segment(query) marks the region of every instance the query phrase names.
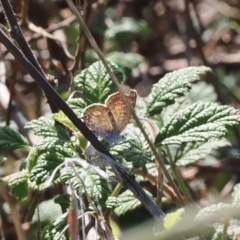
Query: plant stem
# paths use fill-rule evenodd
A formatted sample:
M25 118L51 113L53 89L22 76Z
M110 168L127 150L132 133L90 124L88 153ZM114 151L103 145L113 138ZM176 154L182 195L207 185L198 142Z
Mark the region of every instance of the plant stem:
M191 203L193 203L194 202L190 193L190 192L186 186L183 180L181 175L180 175L179 171L176 166L175 164L171 164L171 168L175 177L179 187L184 196L185 196L187 197L187 201Z

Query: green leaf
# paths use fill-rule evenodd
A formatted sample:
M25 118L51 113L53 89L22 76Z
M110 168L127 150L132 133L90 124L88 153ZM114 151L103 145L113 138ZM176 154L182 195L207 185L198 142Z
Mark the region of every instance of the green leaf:
M213 138L217 139L223 137L227 132L227 126L233 126L239 124L240 120L239 116L239 112L233 108L228 106L221 106L215 103L204 102L198 102L189 106L184 110L179 111L175 114L174 114L169 122L165 124L156 138L155 143L156 146L175 144L180 144L186 142L206 142L210 139Z
M160 79L158 83L154 84L154 85L150 94L146 99L147 103L147 116L152 116L161 113L164 107L174 103L176 98L183 96L185 92L189 91L192 83L198 80L203 77L212 70L210 68L203 66L199 67L189 67L174 71L165 75L162 79Z
M152 160L153 157L148 145L140 130L132 125L128 125L126 130L127 134L126 136L126 140L120 142L116 145L111 148L111 152L115 155L120 158L124 158L127 162L132 162L132 164L134 168L138 168L144 166L147 162Z
M114 26L111 26L105 33L105 37L109 39L113 40L119 43L124 44L124 43L129 45L130 42L137 38L142 37L140 38L145 38L149 36L149 29L146 22L142 20L136 20L133 18L127 17L125 17L115 22Z
M28 129L32 130L35 134L44 138L57 139L64 141L68 141L69 140L69 136L67 132L60 124L56 123L53 119L49 119L45 117L40 117L39 119L33 120L29 122L25 125L25 128Z
M75 126L67 116L61 111L58 113L53 114L53 118L57 121L61 123L66 127L72 131L75 132L79 132L78 128L76 127Z
M216 102L217 100L217 95L213 86L213 85L208 84L204 81L200 81L192 85L191 88L192 88L190 92L187 95L186 93L186 98L191 100L191 102L203 101L210 102Z
M87 107L87 103L81 98L71 98L67 100L67 103L72 110L79 116L82 114L83 110Z
M29 174L25 172L18 172L17 176L12 177L8 182L8 185L11 189L11 191L14 196L17 200L22 201L27 200L28 196L28 186L27 182L29 177Z
M73 168L63 168L61 171L61 180L66 184L70 184L70 181L71 182L75 190L81 195L85 192L85 189L92 199L94 201L104 204L106 200L110 194L110 192L107 181L103 179L92 169L85 170L85 169L75 167L78 169L78 176L76 176L76 173L71 169ZM84 185L83 187L82 183L83 181Z
M127 77L130 76L131 73L133 69L137 67L140 63L144 61L144 58L140 54L131 52L127 53L119 52L111 52L106 56L109 60L114 62L115 63L122 69L124 73Z
M196 220L203 222L207 220L208 220L208 224L219 223L221 223L229 219L235 219L239 218L240 214L239 215L240 209L240 204L231 204L217 203L219 204L214 204L208 207L201 209L196 216ZM211 223L210 221L211 219Z
M175 147L173 155L172 153L172 158L178 167L179 166L185 166L187 165L203 159L209 155L214 149L217 149L223 147L229 146L232 144L226 140L215 140L217 139L206 142L197 143L195 142L191 142L186 144L185 143L183 147L178 145Z
M2 151L6 152L9 151L13 151L13 150L26 147L28 144L26 140L20 133L15 130L14 130L7 126L2 126L4 127L0 127L0 152Z
M56 203L60 205L62 209L64 208L66 209L70 207L70 195L68 194L63 194L56 196L54 199L54 203Z
M134 195L130 190L126 190L117 197L117 201L118 205L114 210L114 211L118 216L121 215L122 215L131 210L133 210L141 205L141 203ZM151 194L149 192L145 192L150 196L151 198Z
M164 219L164 228L166 229L170 229L176 225L181 219L181 215L186 211L182 208L180 209L179 209L175 212L169 214L168 213Z
M41 238L43 240L54 240L56 239L61 240L65 240L69 238L66 238L66 234L68 234L68 231L66 230L63 235L62 232L65 228L67 224L67 219L68 213L65 213L63 214L50 224L47 225L44 229L42 233Z
M28 154L27 158L25 160L27 164L27 168L29 172L30 172L35 165L36 165L38 158L42 153L43 152L38 149L34 147L33 147Z
M69 149L67 149L59 145L55 145L55 146L42 153L38 158L35 166L32 168L29 179L29 187L41 191L46 189L46 183L49 179L56 167L60 164L64 162L65 158L72 157L74 157L75 153ZM59 174L57 173L52 184L57 183L60 179L58 178Z
M84 70L78 75L74 78L74 81L76 85L76 88L80 90L82 94L83 98L88 104L97 103L103 103L106 99L116 88L102 63L99 61L97 61L86 69ZM122 82L124 78L122 71L118 68L116 64L110 61L108 61L108 63L111 69L115 75L119 82Z

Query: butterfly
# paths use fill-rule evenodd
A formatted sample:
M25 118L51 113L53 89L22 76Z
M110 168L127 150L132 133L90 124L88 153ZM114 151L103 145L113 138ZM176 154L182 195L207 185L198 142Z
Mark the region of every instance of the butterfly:
M118 142L124 138L119 134L122 132L129 122L131 117L131 112L124 100L119 92L117 92L112 94L105 100L105 104L93 104L87 107L83 113L83 117L82 118L87 127L91 129L97 136L100 136L109 142ZM137 95L136 91L131 89L129 94L125 94L126 98L130 103L133 108L135 107Z

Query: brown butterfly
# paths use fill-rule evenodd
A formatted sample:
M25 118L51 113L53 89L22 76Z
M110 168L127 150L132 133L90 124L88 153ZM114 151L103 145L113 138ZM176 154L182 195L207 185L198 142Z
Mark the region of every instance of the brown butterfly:
M93 104L87 107L83 113L83 117L82 118L86 125L97 135L102 137L110 142L119 142L123 137L119 134L122 132L129 122L131 117L131 112L119 92L115 92L117 93L112 94L105 100L105 104ZM125 94L126 98L130 103L133 108L135 107L137 95L136 91L131 89L129 94Z

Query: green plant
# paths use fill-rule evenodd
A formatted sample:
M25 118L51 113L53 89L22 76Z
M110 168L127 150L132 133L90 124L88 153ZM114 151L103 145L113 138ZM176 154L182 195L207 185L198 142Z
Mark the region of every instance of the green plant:
M24 200L28 198L28 189L36 190L41 192L50 187L59 186L68 186L77 193L82 217L78 220L83 225L84 213L95 217L97 223L102 213L110 215L112 210L117 215L121 215L138 207L140 202L129 189L121 189L120 185L101 177L95 168L85 168L70 159L77 158L86 159L84 152L86 148L87 141L84 137L63 113L59 112L48 117L42 117L26 124L26 128L33 131L39 138L37 145L31 146L19 132L7 126L0 127L0 151L10 152L17 149L23 149L28 152L20 173L10 178L7 183L17 200ZM229 145L228 141L222 138L227 134L227 128L238 125L240 120L238 111L228 106L222 106L216 103L194 99L188 93L193 83L198 81L207 74L211 74L211 68L203 67L190 67L178 70L168 74L153 86L152 92L146 99L137 99L136 113L143 118L142 123L157 149L161 151L164 162L169 168L181 191L186 198L186 205L194 202L190 193L179 172L179 167L204 159L214 150ZM147 178L152 186L157 185L157 168L154 157L142 133L135 124L128 124L126 131L126 138L113 146L107 145L112 154L120 160L122 164L135 174L136 180L140 183ZM86 107L91 104L104 102L109 95L117 91L101 62L96 62L75 77L76 90L81 90L81 97L71 98L66 101L80 118ZM53 239L58 236L62 239L66 239L66 233L67 213L64 213L52 222L47 224L42 234L42 239ZM179 223L184 210L171 215L172 220L165 222L165 229L161 234L162 240L169 230L173 231L175 225ZM70 206L71 199L69 194L58 195L56 201L64 210ZM124 81L124 76L120 68L112 62L108 61L119 82ZM232 209L238 206L239 189L235 188L233 203L224 206ZM201 221L200 216L212 215L214 211L200 210L195 221ZM199 82L194 85L195 91L204 85L204 90L212 88L206 84ZM145 189L150 198L156 199L156 192ZM213 238L217 233L228 234L223 226L220 232L219 228L212 234ZM104 170L110 177L115 176L108 167ZM216 207L212 206L208 209L222 209L223 204ZM229 222L235 218L229 215L226 221L232 226Z

